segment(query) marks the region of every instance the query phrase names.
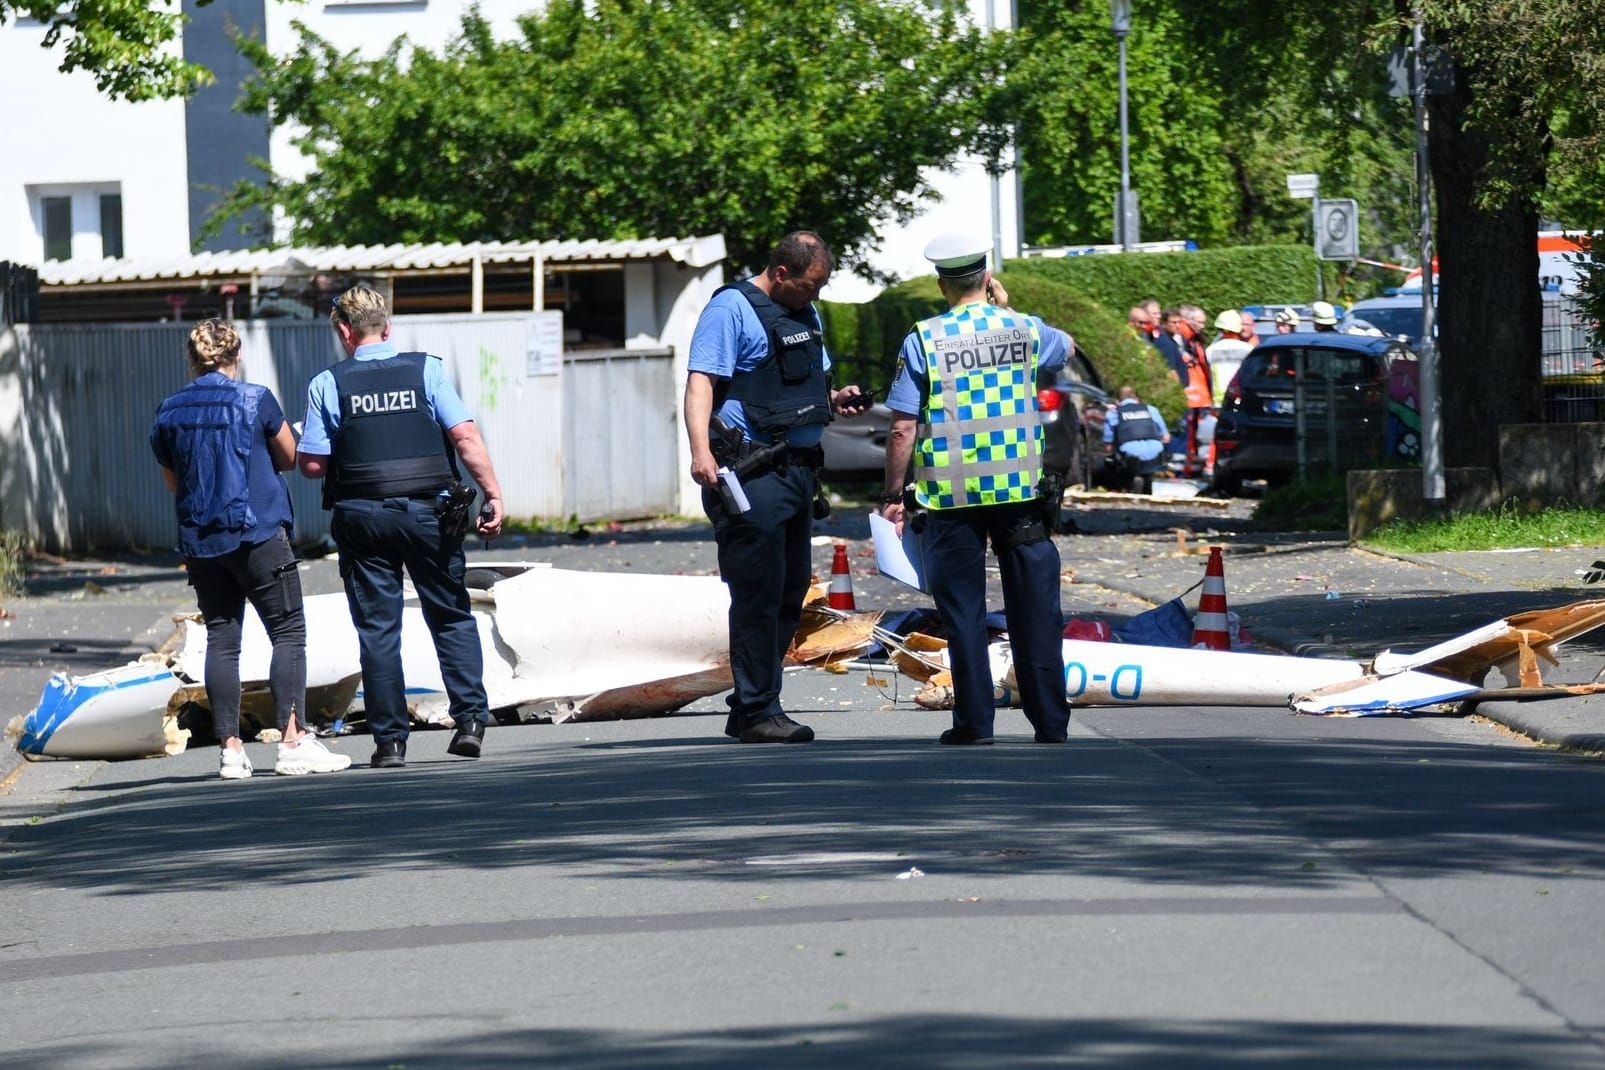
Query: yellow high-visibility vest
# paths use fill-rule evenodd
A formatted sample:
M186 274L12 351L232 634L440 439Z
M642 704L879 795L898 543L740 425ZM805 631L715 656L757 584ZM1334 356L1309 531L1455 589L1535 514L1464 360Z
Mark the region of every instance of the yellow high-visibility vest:
M929 509L948 509L1031 500L1042 474L1042 431L1037 413L1036 370L1041 348L1040 332L1034 319L985 303L973 302L916 324L926 362L926 394L914 452L915 495Z

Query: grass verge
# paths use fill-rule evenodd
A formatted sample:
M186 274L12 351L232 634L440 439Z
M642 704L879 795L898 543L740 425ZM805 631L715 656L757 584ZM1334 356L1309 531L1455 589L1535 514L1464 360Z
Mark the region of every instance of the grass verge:
M1473 515L1458 515L1439 520L1395 521L1375 529L1362 540L1363 545L1395 552L1412 553L1594 545L1605 546L1605 512L1571 507L1554 507L1531 513L1520 512L1519 503L1506 503L1498 511Z

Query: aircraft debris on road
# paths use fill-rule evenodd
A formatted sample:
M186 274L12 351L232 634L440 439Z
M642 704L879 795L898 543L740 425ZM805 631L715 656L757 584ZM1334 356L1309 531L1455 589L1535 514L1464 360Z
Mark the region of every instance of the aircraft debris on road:
M728 590L718 577L572 571L522 563L488 565L489 585L474 592L490 703L503 720L548 721L619 719L667 714L732 686L727 651ZM1074 706L1252 706L1331 715L1408 712L1448 702L1543 699L1598 693L1605 684L1545 685L1540 667L1563 642L1605 624L1605 599L1516 614L1414 653L1382 652L1368 662L1066 639L1066 689ZM205 629L196 617L185 616L165 649L125 666L82 676L52 675L35 710L14 718L5 730L19 752L31 758L121 759L179 753L189 742L183 716L204 707ZM880 643L900 672L927 685L915 701L940 709L947 677L944 641L926 634L898 635L881 626L881 614L831 611L817 586L791 650L789 665L840 668ZM339 722L360 705L358 642L343 594L307 597L308 719L314 725ZM419 723L449 724L438 661L418 607L404 611L402 642L409 705ZM259 621L248 610L241 652L242 723L272 728L267 684L271 647ZM993 645L996 690L1006 704L1016 693L1007 641Z

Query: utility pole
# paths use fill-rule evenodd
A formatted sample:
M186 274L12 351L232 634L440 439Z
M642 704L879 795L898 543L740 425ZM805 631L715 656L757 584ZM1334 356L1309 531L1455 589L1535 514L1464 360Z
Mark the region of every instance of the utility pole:
M1419 343L1419 403L1421 422L1422 492L1423 506L1429 515L1441 514L1446 509L1446 487L1443 453L1438 356L1435 335L1435 300L1436 274L1434 270L1427 130L1427 72L1423 61L1424 34L1420 11L1417 7L1412 30L1411 83L1415 120L1415 160L1418 197L1420 251L1422 278L1422 336Z
M1130 31L1131 0L1110 0L1111 18L1111 29L1118 42L1118 82L1121 171L1121 186L1115 212L1115 239L1124 251L1130 252L1139 242L1139 217L1136 194L1132 191L1129 158L1128 94L1127 79L1127 37Z

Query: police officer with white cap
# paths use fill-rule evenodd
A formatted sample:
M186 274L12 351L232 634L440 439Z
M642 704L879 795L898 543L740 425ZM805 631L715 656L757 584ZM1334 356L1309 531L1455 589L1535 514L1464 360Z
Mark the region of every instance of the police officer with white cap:
M1067 333L1008 307L1008 295L985 265L990 242L953 234L931 241L924 254L936 267L939 288L951 309L914 325L901 346L899 371L887 401L894 414L888 447L882 516L901 525L909 505L924 511L922 546L927 581L947 630L955 700L952 727L939 736L942 744L992 744L995 706L988 650L985 556L988 540L998 560L1015 673L1024 708L1039 743L1061 743L1066 738L1070 713L1064 685L1060 561L1037 490L1043 475L1043 445L1036 399L1038 372L1063 366L1072 345ZM912 459L913 482L904 487Z

